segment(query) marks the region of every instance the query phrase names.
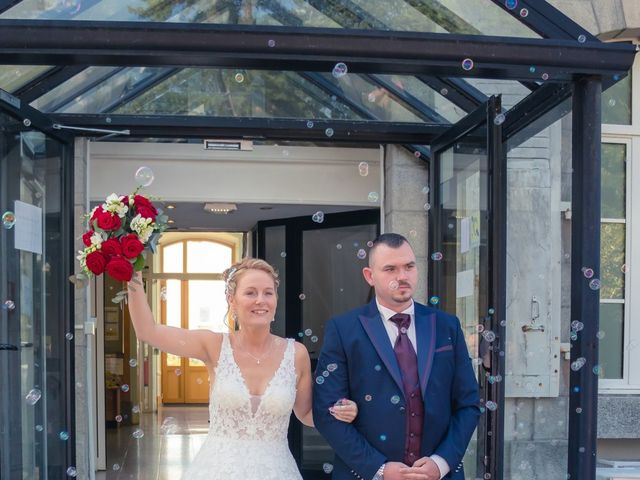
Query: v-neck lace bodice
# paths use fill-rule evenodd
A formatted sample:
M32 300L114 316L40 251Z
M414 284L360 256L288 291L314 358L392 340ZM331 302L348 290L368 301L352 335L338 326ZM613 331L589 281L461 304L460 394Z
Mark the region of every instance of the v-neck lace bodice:
M262 395L256 396L251 394L240 369L234 358L228 335L224 334L220 353L210 394L210 426L207 438L191 466L183 475L183 480L249 480L253 479L270 480L302 480L299 471L288 447L287 436L289 422L296 396L295 347L293 338L288 340L281 362Z
M296 377L294 361L294 341L289 339L281 362L262 395L251 395L241 371L234 358L228 335L225 333L217 366L215 370L215 379L211 390L210 411L211 424L210 431L229 438L250 438L266 440L286 439L290 415L295 401L296 389ZM255 408L251 404L257 404Z

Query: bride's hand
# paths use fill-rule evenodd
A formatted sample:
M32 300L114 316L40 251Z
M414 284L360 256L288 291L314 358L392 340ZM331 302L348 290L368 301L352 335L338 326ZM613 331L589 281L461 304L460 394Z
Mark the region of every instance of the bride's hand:
M358 412L358 408L356 403L351 400L347 399L340 399L334 406L329 409L330 413L337 419L347 423L351 423L357 416Z

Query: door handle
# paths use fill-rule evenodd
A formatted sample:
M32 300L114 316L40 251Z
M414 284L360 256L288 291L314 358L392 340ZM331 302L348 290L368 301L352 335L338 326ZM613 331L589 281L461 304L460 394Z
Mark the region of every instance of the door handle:
M15 345L10 344L0 343L0 350L8 350L17 351L18 349L19 348Z

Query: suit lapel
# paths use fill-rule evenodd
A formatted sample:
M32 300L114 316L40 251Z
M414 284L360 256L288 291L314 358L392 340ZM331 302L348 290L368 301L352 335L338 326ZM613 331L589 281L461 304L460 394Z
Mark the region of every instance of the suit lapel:
M424 398L428 381L431 371L435 349L436 333L436 314L428 312L423 305L415 303L416 332L418 371L422 393Z
M359 316L359 320L377 352L396 383L401 391L404 393L400 369L388 335L374 300L369 306L368 310Z

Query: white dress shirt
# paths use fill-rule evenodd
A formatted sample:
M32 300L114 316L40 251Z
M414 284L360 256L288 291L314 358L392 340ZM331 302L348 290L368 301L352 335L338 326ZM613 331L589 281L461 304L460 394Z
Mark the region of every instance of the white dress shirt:
M417 354L419 346L417 343L416 329L415 324L415 309L413 301L409 307L401 312L396 312L380 304L377 298L376 299L377 307L383 320L383 324L386 330L393 347L399 334L397 325L389 319L397 313L409 314L411 321L407 333L413 347ZM434 454L429 457L436 463L436 464L440 472L440 479L441 479L450 472L450 467L444 458Z

